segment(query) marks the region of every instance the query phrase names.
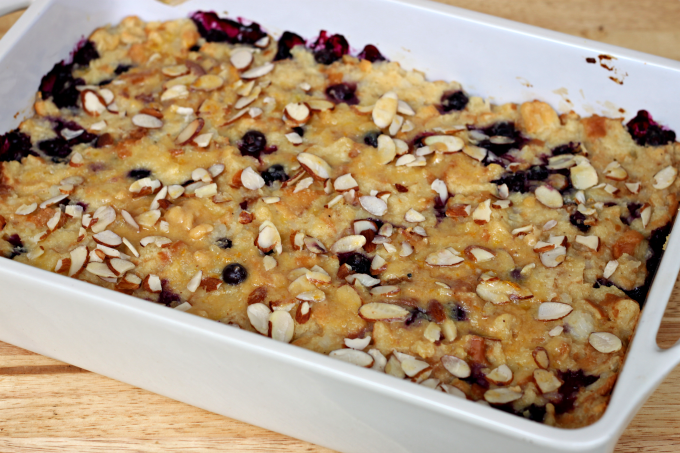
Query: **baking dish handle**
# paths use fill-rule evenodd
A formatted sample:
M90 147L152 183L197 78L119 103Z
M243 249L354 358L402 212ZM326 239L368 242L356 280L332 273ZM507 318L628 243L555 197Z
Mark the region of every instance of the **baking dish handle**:
M0 0L0 17L5 15L28 7L32 4L33 0Z

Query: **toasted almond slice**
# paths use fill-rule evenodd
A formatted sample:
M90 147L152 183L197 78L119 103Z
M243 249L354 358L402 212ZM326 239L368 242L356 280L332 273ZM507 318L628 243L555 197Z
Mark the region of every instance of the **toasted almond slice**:
M119 235L109 230L106 230L101 232L94 235L93 236L94 241L100 244L104 245L108 247L116 247L122 244L122 240Z
M405 217L404 217L407 222L416 223L423 222L427 219L422 214L412 208L406 212Z
M188 283L187 286L187 290L193 293L197 290L201 283L203 274L202 271L199 270L192 278Z
M285 106L284 111L285 114L288 119L298 124L304 124L309 120L311 113L310 109L305 103L299 102L297 103L290 103Z
M465 256L472 261L476 263L484 262L489 261L494 259L496 255L490 250L480 246L468 246L464 252Z
M199 134L203 127L205 122L202 118L196 118L185 127L180 133L175 140L175 144L176 143L181 146L186 144Z
M472 213L471 205L465 204L450 204L446 211L446 216L451 218L462 217L467 217Z
M393 136L400 132L401 129L404 123L404 118L401 116L397 114L398 115L395 115L391 123L390 124L388 131L391 136Z
M61 219L62 214L60 209L56 209L54 215L47 221L46 225L50 231L53 231L58 225Z
M467 145L469 146L464 146L462 150L464 154L478 161L483 161L486 157L488 153L486 149L484 148L472 145Z
M618 351L622 348L622 343L620 339L615 335L611 333L605 332L594 332L590 334L588 339L589 343L598 351L602 353L612 353Z
M412 246L407 241L403 241L401 245L401 250L399 256L401 257L405 257L410 256L413 252L414 251Z
M643 226L643 228L646 228L651 218L652 212L652 208L651 206L646 204L640 211L640 216Z
M445 182L439 179L435 179L431 185L432 190L438 194L441 203L445 204L448 199L448 188Z
M429 341L433 343L441 340L442 329L439 325L434 322L430 322L423 333L423 336Z
M616 187L610 184L606 184L604 188L605 191L610 194L614 194L620 190Z
M547 251L555 249L558 245L553 243L541 241L538 241L534 246L533 248L534 252L541 253L547 252Z
M167 246L172 243L171 239L160 236L148 236L140 239L140 245L143 247L153 244L160 248Z
M74 276L80 272L85 266L88 260L88 255L89 253L87 247L83 246L79 246L70 252L70 267L68 272L68 276Z
M295 132L290 132L292 133L285 134L285 136L290 143L294 145L299 145L303 143L303 139L299 134Z
M241 74L241 79L253 79L261 77L271 72L274 68L274 64L270 63L266 63L261 66L253 68Z
M79 205L69 205L65 207L65 215L66 215L72 218L76 218L77 219L82 218L83 211L83 207ZM1 227L0 230L2 229Z
M290 343L294 335L295 323L289 312L284 310L275 310L269 317L269 329L271 338L277 341L286 343Z
M189 68L183 64L165 67L160 71L165 75L172 78L181 76L189 73Z
M246 49L238 49L231 54L230 59L231 64L239 71L244 70L250 66L253 61L253 57L252 52Z
M454 266L460 264L465 260L463 258L454 254L450 249L444 249L437 252L429 254L426 258L426 263L433 266Z
M561 208L563 205L563 198L559 191L548 185L542 185L535 190L535 195L538 201L544 205L550 208Z
M450 355L445 355L441 357L441 362L445 369L455 377L463 379L469 377L471 373L471 369L467 362L457 357Z
M570 173L572 184L577 190L584 190L595 186L598 182L598 176L595 168L585 159L579 162L576 166L570 168Z
M396 145L393 139L388 135L383 134L378 137L377 142L377 155L378 163L382 165L386 165L392 161L396 156Z
M301 301L312 302L321 302L325 300L326 296L324 292L320 290L316 289L315 290L302 292L296 296L296 300L297 299Z
M384 303L367 303L369 304L362 305L359 310L359 315L364 319L370 321L380 321L403 320L411 313L408 310L396 305Z
M344 341L345 345L349 348L357 350L362 350L369 346L371 340L371 336L369 335L364 338L353 338L355 339L345 338Z
M185 191L184 187L180 185L172 185L168 187L168 195L170 199L176 199L183 195Z
M133 193L147 194L154 193L159 189L160 189L162 185L160 181L147 177L138 180L132 183L129 188L129 191Z
M448 135L433 135L425 138L423 142L425 145L437 151L444 153L455 153L461 151L464 146L463 140L456 136Z
M573 155L569 154L563 154L565 155L560 155L548 158L548 164L547 168L553 170L565 169L573 167L576 163Z
M370 292L372 295L381 297L382 296L392 296L397 294L400 292L400 288L392 285L386 286L378 286L371 289Z
M385 270L387 266L387 261L383 258L380 255L376 254L371 262L371 274L376 275L381 272Z
M154 293L160 293L162 290L162 284L160 279L157 275L149 274L143 279L142 284L143 287L146 291Z
M366 274L357 273L359 274L352 274L345 277L345 280L349 283L353 285L358 281L362 286L367 287L372 287L377 285L382 282L378 279Z
M65 128L61 130L60 134L63 138L67 140L71 140L83 134L86 131L83 129L77 130L73 130L66 128Z
M384 94L376 103L372 111L372 117L375 124L381 129L388 128L397 112L398 104L398 99L397 94L391 91Z
M108 278L117 278L116 274L109 268L107 264L103 263L95 262L90 262L85 268L87 271L96 276Z
M325 285L330 283L332 279L328 274L324 272L314 271L307 271L306 276L307 280L316 285L319 284Z
M426 370L430 368L430 365L426 362L419 360L409 356L400 360L401 365L402 369L407 376L412 378L417 376Z
M416 155L410 154L405 154L400 157L399 157L395 163L395 166L407 166L410 164L414 163L417 159Z
M351 235L342 238L335 242L331 247L331 252L338 254L344 253L348 253L353 252L362 248L366 243L366 238L362 235Z
M641 187L641 183L639 182L635 182L637 183L625 183L625 185L631 193L636 194L640 193L639 192Z
M157 223L161 216L161 211L157 209L156 210L152 210L144 212L136 217L135 220L141 227L151 228Z
M600 238L595 235L591 235L587 236L577 235L575 239L575 242L583 245L595 251L599 250L600 242Z
M371 368L380 372L384 372L386 367L387 361L386 357L377 349L369 349L368 354L374 359L374 363Z
M358 189L358 184L350 173L337 177L333 183L333 186L336 191L342 192L347 191L353 189Z
M547 369L550 365L550 361L549 356L545 348L541 347L537 347L532 353L535 363L542 369Z
M366 219L362 219L360 220L355 220L353 223L353 227L354 233L358 235L365 231L370 230L377 233L378 229L376 224L374 221Z
M304 152L297 155L297 159L301 166L313 177L318 180L325 180L330 177L331 169L329 165L322 159L314 154Z
M198 90L205 91L212 91L222 87L224 83L224 79L218 75L210 74L204 74L197 79L192 85L192 87Z
M132 117L132 123L139 127L151 129L161 128L163 125L163 121L151 115L144 113L140 113Z
M314 180L314 178L310 177L308 177L301 180L297 183L293 192L294 193L298 193L308 188L313 184Z
M326 100L316 99L310 99L305 102L311 110L316 111L324 111L331 110L335 108L335 103Z
M434 153L436 151L434 147L424 146L423 146L415 150L415 155L420 157L427 156Z
M513 378L513 374L511 370L507 365L503 364L496 368L486 375L486 379L497 385L506 385L510 383Z
M676 178L678 173L677 169L672 166L668 166L663 169L654 175L653 180L653 187L658 190L666 189L672 185Z
M276 228L272 225L267 225L260 230L256 241L258 247L263 253L267 253L273 250L280 242L280 237L278 232Z
M97 93L91 90L85 90L80 93L82 106L84 111L90 116L97 117L106 111L106 103L102 97Z
M67 198L67 194L63 194L56 196L42 202L39 207L42 209L46 208L46 207L57 203Z
M119 258L113 258L109 260L108 259L107 263L109 267L113 272L116 276L120 276L133 269L136 267L132 262Z
M621 166L619 162L613 161L602 171L606 178L618 181L622 181L627 179L628 175L627 171Z
M267 48L269 45L270 41L270 37L268 36L263 36L263 37L257 40L254 44L255 47L262 48Z
M333 351L329 353L329 357L341 360L348 363L366 368L372 367L374 363L374 358L367 353L354 349L339 349Z
M241 181L244 187L251 190L257 190L261 188L265 185L264 179L250 167L247 167L241 174Z
M490 200L486 200L478 205L476 209L473 211L472 216L474 223L482 225L487 223L490 221L491 215Z
M99 94L104 101L104 102L107 106L113 103L113 102L115 98L115 94L110 90L106 88L104 88L99 90Z
M139 253L132 243L129 240L125 238L122 239L123 242L134 256L137 257L141 256L139 254Z
M614 272L615 272L619 265L619 262L616 260L611 260L606 264L603 274L603 278L607 279L612 276Z
M523 396L523 393L509 388L498 388L496 389L487 390L484 395L484 399L488 402L492 404L506 404L519 399Z
M534 370L533 375L535 381L542 393L549 393L554 392L562 386L563 382L556 377L552 372L542 369Z
M91 222L90 227L93 233L98 233L105 230L108 226L114 222L116 218L116 212L112 207L108 206L104 206L97 209L93 215L92 220L97 222L93 224ZM85 215L82 219L85 220Z
M185 98L189 96L189 91L185 85L175 85L168 88L162 93L160 98L161 102L169 101L174 99Z
M551 321L561 319L565 317L570 314L573 310L572 306L564 303L556 302L544 302L539 305L538 309L537 320L542 321Z
M325 246L318 239L310 237L304 237L304 243L308 250L313 253L318 254L323 254L328 252Z
M371 214L376 216L380 216L384 215L387 211L387 203L381 199L374 196L363 196L359 198L360 204L365 210Z
M532 298L533 296L530 291L512 282L501 280L497 278L490 278L480 282L476 288L477 295L482 299L493 304L500 305L508 303L514 300L520 300Z
M269 318L272 312L268 306L262 303L255 303L247 307L247 315L250 322L253 328L261 334L266 336L269 332Z
M564 261L567 253L566 247L562 246L558 246L553 249L543 253L539 255L542 263L545 267L552 268L556 267Z
M416 115L415 114L415 112L412 107L405 102L406 101L399 100L398 103L397 108L397 112L403 115L410 116Z

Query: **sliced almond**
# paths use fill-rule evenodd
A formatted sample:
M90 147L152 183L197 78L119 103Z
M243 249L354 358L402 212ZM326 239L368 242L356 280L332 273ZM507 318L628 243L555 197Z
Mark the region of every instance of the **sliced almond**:
M372 111L372 117L375 124L381 129L388 128L397 112L398 104L398 96L393 92L391 91L384 94L375 104Z
M448 135L434 135L426 137L423 141L424 144L434 150L444 153L455 153L461 151L464 146L463 140L456 136Z
M496 255L490 250L480 246L468 246L464 252L465 256L473 262L478 263L489 261L494 259Z
M157 209L156 210L152 210L144 212L135 217L135 220L140 226L151 229L157 223L161 216L161 211Z
M465 260L462 257L458 256L448 249L444 249L430 254L426 257L426 263L433 266L454 266L460 264Z
M490 221L491 215L490 200L486 200L478 205L476 209L473 211L472 216L474 223L482 225L487 223Z
M119 235L109 230L106 230L101 232L94 235L93 236L94 241L100 244L104 245L108 247L116 247L122 244L122 240Z
M87 263L89 253L87 247L84 246L80 246L70 252L70 265L68 273L68 276L75 276L84 268Z
M253 79L261 77L271 72L274 68L274 64L270 63L267 63L261 66L253 68L241 74L241 79Z
M321 241L315 238L309 237L304 237L304 243L308 250L313 253L318 254L323 254L328 252L328 251Z
M259 234L256 240L256 245L263 253L267 253L275 249L280 249L281 243L281 239L278 231L274 225L270 223L266 225L260 229Z
M147 177L138 180L132 183L129 188L129 191L133 193L145 195L154 193L163 186L160 181Z
M570 314L573 310L572 306L568 304L557 302L544 302L539 305L538 309L537 320L542 321L551 321L561 319L565 317Z
M358 189L358 184L351 174L349 173L336 178L332 185L336 191L341 192L347 191L353 189Z
M603 173L606 178L618 181L623 181L627 179L628 175L627 171L621 166L619 162L613 161L607 165L603 171Z
M565 155L560 155L548 158L548 164L547 168L553 170L565 169L573 167L576 163L573 155L567 154L563 154Z
M106 103L102 97L97 93L91 90L83 90L80 95L82 105L84 110L89 116L97 117L106 111L107 112Z
M205 122L202 118L196 118L185 127L180 133L175 140L175 144L176 143L181 146L186 144L199 134L203 127Z
M132 119L132 123L136 126L149 129L155 129L163 127L163 121L151 115L142 113L135 115Z
M359 198L360 204L365 210L371 214L376 216L380 216L384 215L387 211L387 203L383 200L375 196L363 196Z
M539 255L542 263L545 267L552 268L556 267L562 263L565 259L567 251L565 246L558 246L553 249Z
M90 227L93 233L98 233L105 230L108 226L114 222L116 218L116 212L112 207L108 206L103 206L96 210L92 217L92 221L95 222L94 224L90 223ZM85 221L85 215L82 220Z
M46 208L46 207L57 203L67 198L67 195L63 194L51 198L41 203L39 207L42 209Z
M640 216L642 224L643 224L643 228L646 228L648 224L651 219L652 212L652 208L650 205L646 204L645 205L640 211Z
M541 392L545 394L557 391L561 387L563 382L556 377L552 372L542 369L534 370L533 375L535 381Z
M619 265L619 262L616 260L610 260L605 267L603 274L603 278L607 279L612 276L614 272L615 272Z
M549 185L542 185L535 190L536 199L544 205L550 208L561 208L563 205L563 198L559 191Z
M139 253L134 246L128 239L124 238L122 240L123 242L130 251L135 257L139 257L140 256Z
M224 83L224 79L218 75L210 74L204 74L197 79L192 85L193 88L198 90L205 91L212 91L222 87Z
M292 144L295 145L299 145L303 143L303 139L299 134L295 132L290 132L292 133L285 134L286 139Z
M367 353L363 352L359 350L351 349L338 349L340 350L335 350L329 353L329 357L336 359L341 360L348 363L366 368L372 367L374 363L374 358Z
M189 73L189 68L183 64L165 67L160 71L165 75L172 78L181 76Z
M250 167L247 167L241 174L241 181L244 187L251 190L257 190L264 187L265 183L264 179L256 172Z
M149 274L143 279L142 284L143 287L146 291L154 293L160 293L162 290L162 284L160 279L157 275Z
M328 274L316 271L310 271L306 273L307 280L316 285L325 285L329 284L332 280Z
M506 385L510 383L513 378L513 374L511 370L507 365L503 364L496 368L486 375L486 379L497 385Z
M654 175L653 180L653 187L658 190L666 189L672 185L676 178L678 173L677 169L672 166L668 166L663 169Z
M405 319L410 313L408 310L396 305L384 303L367 303L369 304L362 305L359 310L359 315L364 319L370 321L392 321Z
M314 178L318 180L327 180L330 176L331 168L323 159L313 154L304 152L297 155L297 159L301 166Z
M422 214L415 210L411 208L406 212L405 217L404 217L407 222L416 223L423 222L427 219Z
M143 248L152 244L153 244L161 248L168 246L172 243L171 239L160 236L148 236L140 239L140 244Z
M587 236L577 235L575 239L575 242L583 245L595 251L599 250L600 242L600 238L595 235L591 235Z
M362 350L369 346L371 340L371 336L369 335L364 338L353 338L355 339L345 338L344 341L345 345L349 348L357 350Z
M547 369L550 365L550 361L549 356L546 350L542 347L537 347L532 353L535 363L542 369Z
M450 204L446 211L446 216L452 218L462 217L466 217L470 216L471 212L472 212L471 205L465 204Z
M570 168L570 173L572 184L577 190L584 190L595 186L598 182L598 176L594 167L586 160L582 160L578 165Z
M590 334L588 339L589 343L599 352L604 353L612 353L618 351L622 348L622 343L620 339L615 335L611 333L605 332L594 332Z
M116 274L109 268L107 264L103 263L95 262L90 262L85 268L87 271L96 276L108 278L117 278Z
M477 285L476 290L477 295L482 299L497 305L505 304L515 300L520 300L532 298L533 296L530 291L512 282L501 280L497 278L491 278L482 281Z
M323 302L326 298L326 294L322 291L317 289L315 290L302 292L296 296L296 299L307 302Z
M277 341L288 343L293 339L295 327L295 323L289 312L284 310L274 310L269 317L269 331L271 338Z
M467 145L469 146L464 146L462 150L464 154L480 162L486 158L488 151L484 148L472 145Z
M520 399L523 395L521 391L516 391L512 389L508 388L499 388L486 391L484 395L484 399L488 402L492 404L506 404L516 400Z
M404 372L407 376L412 378L418 376L424 371L430 368L430 365L426 362L422 361L410 356L400 358L401 367Z
M467 362L457 357L450 355L445 355L441 357L441 362L445 369L454 376L461 379L465 379L471 375L471 369Z
M356 274L347 275L345 278L346 281L354 286L358 281L362 286L367 287L372 287L377 285L382 282L378 279L373 277L367 274L362 274L358 273Z
M403 241L401 245L401 250L399 256L402 257L406 257L411 255L414 251L413 246L412 248L411 244L406 241Z
M230 59L231 64L239 71L244 70L250 66L253 61L253 57L252 52L245 49L238 49L231 54Z
M400 132L404 123L404 118L401 116L397 114L398 115L395 115L388 129L389 135L394 136Z
M284 112L287 118L297 124L304 124L309 120L311 113L310 109L305 103L299 102L297 103L288 103L284 109Z
M269 334L269 318L272 312L268 306L262 303L254 303L256 304L249 305L246 310L248 318L253 328L261 334L265 336Z
M172 185L168 187L168 194L169 198L173 200L178 198L184 194L185 190L184 186L178 185Z
M448 199L448 188L445 182L439 179L435 179L431 185L432 190L436 192L440 199L441 203L445 204Z
M109 260L108 259L107 263L109 267L113 272L116 276L120 276L133 269L136 267L132 262L119 258L113 258Z
M639 182L635 182L637 183L625 183L625 185L631 193L636 194L640 193L639 192L641 187L641 183Z
M382 165L386 165L390 163L396 156L396 145L394 141L390 136L382 134L378 137L377 142L377 155L378 163Z
M366 243L366 238L362 235L351 235L342 238L335 242L331 247L331 252L338 254L344 253L348 253L356 251L362 248Z
M400 292L400 288L396 286L390 285L385 286L380 286L372 288L370 292L373 296L383 297L387 297L395 295Z

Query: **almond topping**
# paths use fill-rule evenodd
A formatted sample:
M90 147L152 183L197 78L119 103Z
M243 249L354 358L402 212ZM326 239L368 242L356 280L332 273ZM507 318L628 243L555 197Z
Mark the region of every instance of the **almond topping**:
M173 200L178 198L184 194L185 190L184 186L178 185L172 185L168 187L168 194L169 198Z
M116 274L109 268L107 264L98 262L90 262L85 269L92 274L96 276L107 278L116 278Z
M295 324L289 312L284 310L275 310L269 317L269 329L271 338L277 341L288 343L291 341L294 335Z
M84 90L81 94L81 101L83 108L87 114L94 117L98 117L98 116L106 111L106 103L102 97L98 94L91 90Z
M405 257L410 256L413 252L414 251L412 246L407 241L403 241L401 245L400 257Z
M245 49L238 49L232 53L230 57L230 61L234 67L238 70L243 70L249 67L253 60L253 56L251 52Z
M470 246L465 249L464 253L467 258L476 263L484 262L489 261L495 258L495 254L491 251L483 247L477 246Z
M458 137L449 135L434 135L426 137L423 141L424 144L434 150L444 153L453 153L461 151L464 146L463 140Z
M654 179L653 186L655 189L660 190L665 189L671 186L675 180L677 176L677 170L673 166L669 166L656 173L653 179Z
M358 189L358 184L355 180L350 173L337 177L333 183L333 186L336 191L343 192L352 189Z
M316 271L308 271L306 275L307 280L316 285L320 284L325 285L330 283L332 279L328 274Z
M472 216L474 223L482 225L487 223L490 221L491 215L490 200L486 200L478 205L476 209L473 211Z
M70 267L68 272L68 276L74 276L80 272L85 266L88 260L88 249L84 246L80 246L70 252Z
M556 377L552 372L542 369L534 370L533 376L536 383L542 393L549 393L554 392L562 386L563 382Z
M381 129L388 128L397 112L398 104L398 99L397 94L391 91L384 94L376 103L372 111L372 117L375 124Z
M224 80L220 76L211 74L204 74L197 79L192 85L192 87L198 90L207 91L212 91L217 89L223 86Z
M390 296L398 294L400 292L400 288L396 286L390 286L381 286L375 287L370 290L370 293L375 296Z
M148 236L141 239L140 244L143 248L149 245L154 244L158 247L163 247L167 246L172 243L171 239L160 236Z
M599 352L604 353L612 353L618 351L622 348L622 343L620 339L613 334L606 332L594 332L590 334L588 339L589 343Z
M269 307L262 303L255 303L247 307L247 316L253 328L261 334L266 336L269 332L269 318L272 313Z
M445 204L448 199L448 189L445 182L439 179L435 179L431 185L432 190L438 194L441 203Z
M515 300L531 299L533 296L530 291L512 282L507 281L503 281L497 278L489 278L479 283L476 288L477 295L482 299L497 305L505 304Z
M287 118L294 122L298 124L303 124L307 122L310 118L311 112L308 106L304 103L290 103L286 105L284 111Z
M486 149L477 146L469 145L471 146L466 146L462 148L463 153L472 158L478 161L483 161L486 157L488 153Z
M586 236L576 235L575 242L583 245L595 251L599 250L600 242L599 237L594 235Z
M613 161L605 168L603 172L606 178L618 181L622 181L627 179L628 175L627 171L616 161Z
M354 349L338 349L340 350L335 350L329 353L329 357L336 359L359 366L366 368L369 368L373 366L374 360L372 356L367 353Z
M151 228L157 223L161 216L161 211L157 209L155 210L151 210L138 215L134 220L141 226L147 228ZM93 229L94 232L94 226Z
M365 210L371 214L376 216L380 216L384 215L387 211L387 203L383 200L374 196L363 196L359 198L360 204Z
M366 238L362 235L351 235L342 238L335 242L331 247L331 252L338 254L345 253L353 252L362 248L366 243Z
M264 179L250 167L247 167L241 174L241 181L244 187L251 190L257 190L261 188L265 185Z
M486 375L486 379L497 385L506 385L510 383L513 378L513 374L511 370L507 365L503 364L496 368Z
M116 247L122 244L122 240L120 236L110 230L106 230L98 233L93 236L94 241L100 244L104 245L108 247Z
M484 399L488 402L492 404L506 404L519 399L524 395L519 391L514 391L513 389L505 388L498 388L486 391L484 395Z
M450 204L446 211L446 216L451 218L462 217L466 217L470 215L472 211L471 205L465 204Z
M309 237L304 237L304 243L308 250L313 253L318 254L323 254L328 252L325 246L318 239Z
M415 223L423 222L427 219L422 214L415 210L411 208L406 212L405 216L405 220L408 222Z
M258 236L256 240L256 245L263 253L267 253L274 249L278 255L282 252L281 238L277 229L271 221L264 221L260 227Z
M189 73L189 68L183 64L165 67L160 71L165 75L172 78L181 76Z
M271 72L274 68L274 64L270 63L267 63L261 66L253 68L241 74L241 79L253 79L261 77Z
M640 216L643 226L643 228L646 228L651 218L652 212L652 208L650 205L646 205L646 206L642 208L640 212Z
M128 239L124 238L122 240L123 242L134 256L137 257L141 256L139 254L139 253L134 246Z
M564 155L560 155L548 158L548 164L547 168L553 170L565 169L573 167L576 163L574 159L574 155L566 154Z
M157 275L150 274L142 280L142 285L146 291L154 293L160 293L162 290L162 286L160 278Z
M378 163L382 165L386 165L392 161L396 156L396 145L393 139L389 136L383 134L378 137L377 142Z
M290 143L294 145L299 145L303 143L303 139L299 134L295 132L290 132L292 133L285 134L285 136Z
M204 120L201 118L196 118L185 127L175 140L176 143L181 146L186 144L199 134L202 129L204 125Z
M445 355L441 357L441 362L445 369L455 377L463 379L469 377L471 374L471 369L467 362L457 357L449 355Z
M302 292L296 296L296 300L297 299L301 301L312 302L323 302L326 298L325 294L322 290L314 289L316 290Z
M133 116L132 121L133 124L139 127L151 129L155 129L163 127L163 121L151 115L143 113Z
M188 88L184 85L175 85L165 90L162 94L160 98L161 102L163 102L175 99L184 98L188 97L189 93Z
M631 193L636 194L640 193L639 192L641 187L641 183L639 182L635 182L637 183L625 183L625 185Z
M538 201L544 205L550 208L561 208L563 205L563 198L559 191L551 186L547 185L542 185L535 190L535 195Z
M532 354L535 362L539 367L543 369L547 369L550 365L550 360L547 351L542 347L537 347Z
M297 155L297 159L301 166L313 177L318 180L325 180L330 177L331 169L329 165L321 158L313 154L304 152Z
M49 199L41 203L39 207L42 209L46 208L46 207L57 203L67 198L67 195L63 194Z
M566 247L562 246L557 246L553 249L539 255L542 263L545 267L552 268L556 267L564 261L567 253Z
M604 278L607 279L615 272L619 265L619 262L616 260L610 260L605 267L603 275Z
M377 285L382 282L378 279L373 277L367 274L363 274L357 273L359 274L352 274L345 277L346 281L354 286L358 281L363 287L372 287Z
M349 348L357 350L363 350L370 344L371 338L370 334L364 338L353 338L355 339L345 338L344 341L345 345Z
M112 207L108 206L104 206L97 209L93 215L91 220L97 223L90 222L90 227L93 233L98 233L103 231L111 224L115 221L116 217L116 212ZM85 215L83 218L83 223L85 220Z
M453 266L461 263L465 260L448 249L444 249L437 252L429 254L426 258L426 263L433 266Z
M573 186L578 190L584 190L595 186L598 182L598 176L594 167L585 159L583 159L575 166L570 168L570 174Z
M359 310L359 315L364 319L370 321L380 321L403 320L411 313L408 310L396 305L384 303L367 303L369 304L362 305Z
M416 377L422 372L430 368L430 365L426 362L419 360L405 354L400 354L395 351L394 354L397 355L400 361L402 369L407 377Z
M122 259L118 258L113 258L109 260L108 259L107 263L109 267L117 277L118 276L122 275L136 267L133 263L127 260Z
M202 279L202 271L199 270L192 278L187 285L187 290L188 290L193 293L197 290L201 283Z
M570 314L573 310L572 306L564 303L556 302L544 302L539 305L538 310L538 314L536 319L540 321L551 321L561 319Z

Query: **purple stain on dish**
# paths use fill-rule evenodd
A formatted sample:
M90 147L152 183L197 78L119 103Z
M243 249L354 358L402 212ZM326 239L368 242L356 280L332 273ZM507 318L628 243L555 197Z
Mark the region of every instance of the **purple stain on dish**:
M285 31L282 35L278 42L277 48L277 52L274 58L274 61L278 61L287 59L292 58L291 50L296 46L300 45L305 46L306 44L305 40L297 34L287 31Z
M556 414L562 414L572 410L580 389L588 386L596 382L599 378L599 376L589 376L584 374L583 370L573 371L569 370L565 372L558 372L558 376L563 382L562 386L557 390L562 399L557 402L553 402Z
M469 99L466 94L462 91L458 90L459 91L449 91L444 93L441 97L441 103L438 108L442 114L451 112L452 111L461 111L465 109L469 101Z
M675 141L676 137L675 131L662 127L652 119L651 115L646 110L639 110L635 118L631 119L627 124L627 128L632 138L641 146L661 146Z
M349 53L349 44L343 35L337 34L329 36L325 30L322 30L319 35L316 41L312 44L311 49L314 53L315 61L320 64L329 65L336 61L341 59L345 55Z
M340 83L328 87L325 92L329 100L337 104L341 103L345 103L349 105L355 105L359 103L359 100L356 96L356 85L347 83Z
M358 58L360 59L369 61L373 63L381 61L386 61L386 58L384 57L376 46L369 44L364 47L364 49L358 54Z
M199 11L189 16L195 24L201 36L209 42L227 42L233 44L253 44L268 35L261 29L259 24L253 22L248 25L225 18L219 18L217 14L213 12L205 12Z
M0 162L21 161L24 157L37 154L32 149L32 145L30 137L16 129L0 136Z

